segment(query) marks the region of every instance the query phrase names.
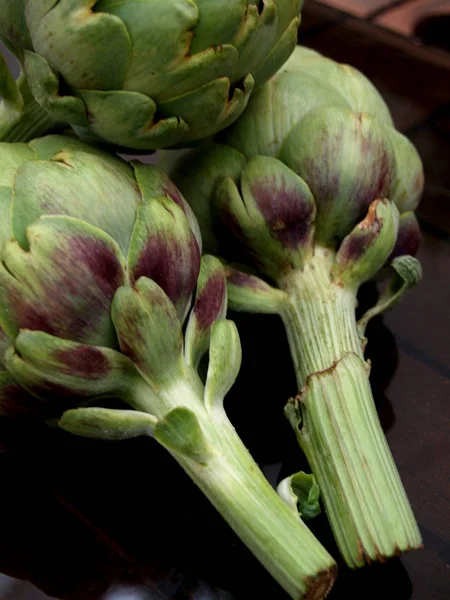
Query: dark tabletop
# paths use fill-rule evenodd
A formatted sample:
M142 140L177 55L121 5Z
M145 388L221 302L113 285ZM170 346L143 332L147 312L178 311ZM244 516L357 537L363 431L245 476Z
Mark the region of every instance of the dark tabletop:
M0 600L42 600L51 597L75 600L222 600L287 599L165 451L149 438L113 443L84 440L27 420L0 422L0 574ZM398 127L414 141L423 159L428 180L419 213L424 238L418 255L424 268L424 280L394 311L370 324L368 354L372 361L372 383L382 424L423 534L424 549L352 573L343 566L330 599L439 600L450 599L450 225L450 55L413 43L405 38L310 1L305 10L300 41L340 61L354 64L374 81L390 105ZM227 412L247 445L271 481L300 468L305 462L281 413L286 399L296 391L284 332L276 317L232 315L240 329L244 354L243 367L235 387L227 399ZM337 555L324 515L310 523L314 533ZM369 302L374 292L369 286L362 290L361 303ZM277 382L263 374L273 372L276 365Z

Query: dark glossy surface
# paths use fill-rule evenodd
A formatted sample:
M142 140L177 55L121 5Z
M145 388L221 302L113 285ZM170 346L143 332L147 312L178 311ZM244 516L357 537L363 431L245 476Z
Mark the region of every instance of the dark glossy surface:
M49 597L74 600L222 600L287 599L164 450L148 439L111 443L83 440L29 421L0 422L0 573L0 599L5 600L43 600ZM311 3L304 16L304 42L339 60L352 62L375 80L393 109L397 124L413 139L422 155L427 173L427 188L420 212L424 238L419 255L424 267L424 280L398 308L370 325L368 353L373 364L372 379L380 417L423 534L425 549L352 573L343 566L330 600L381 598L385 600L444 600L450 597L450 187L450 112L444 104L450 101L449 74L443 65L430 64L383 34L371 38L360 23L340 17ZM282 414L283 404L296 391L288 351L281 324L273 317L234 315L243 341L244 361L239 380L226 402L229 415L247 445L272 481L306 465ZM324 515L311 523L311 528L337 557ZM374 290L366 287L360 302L369 302ZM19 580L30 580L41 592Z

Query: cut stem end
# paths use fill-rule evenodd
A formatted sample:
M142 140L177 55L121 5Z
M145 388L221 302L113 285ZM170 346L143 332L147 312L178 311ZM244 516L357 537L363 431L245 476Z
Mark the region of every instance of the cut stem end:
M284 283L283 290L289 294L292 303L282 314L296 371L300 395L290 403L286 412L319 485L327 514L341 553L349 566L354 569L372 561L382 561L392 556L421 546L421 536L379 420L369 382L369 367L365 361L355 318L356 293L334 284L330 276L329 261L317 259L310 268L292 275Z

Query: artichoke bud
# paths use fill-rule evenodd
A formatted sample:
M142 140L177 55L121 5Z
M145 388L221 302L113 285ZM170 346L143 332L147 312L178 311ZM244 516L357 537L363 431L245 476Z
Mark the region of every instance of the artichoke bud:
M389 199L394 202L401 213L415 210L419 203L422 195L424 184L424 175L422 162L415 147L405 136L390 127L387 131L390 137L394 149L397 166L397 177L390 194Z
M399 222L399 227L396 242L393 250L387 261L387 266L396 258L405 255L415 256L419 247L422 237L419 224L414 212L409 211L400 215Z
M198 278L196 295L194 305L190 315L185 334L185 355L188 363L197 368L202 357L209 347L211 328L214 322L225 317L227 308L227 292L225 272L223 265L218 259L210 255L204 255L201 260L200 272Z
M229 178L218 188L219 210L223 221L234 229L238 241L251 256L255 265L267 276L274 279L293 269L302 268L305 262L312 253L315 211L314 201L307 184L293 172L279 161L271 157L260 156L251 159L242 172L241 183L242 198L234 183Z
M373 201L369 208L367 215L344 239L337 253L332 272L333 279L339 285L357 288L364 282L373 277L384 264L394 248L398 230L399 215L396 206L386 199L378 199Z
M160 286L175 306L179 318L182 323L191 304L192 295L197 281L200 264L200 249L194 234L182 209L173 201L167 197L160 197L143 201L137 210L137 215L130 243L128 254L128 264L131 281L136 281L141 277L149 277Z
M246 273L230 267L226 267L228 298L228 304L231 310L249 312L272 314L278 314L289 301L289 296L284 292L271 286L261 279L251 274Z
M221 320L214 323L211 329L211 337L209 355L209 364L206 381L204 397L206 406L210 408L222 404L224 398L231 388L235 381L240 369L242 358L242 351L238 332L234 322L227 320Z
M74 125L80 133L85 129L111 143L138 149L155 149L177 145L212 135L232 123L245 109L254 85L254 74L260 84L276 72L295 48L302 1L269 0L259 3L242 0L230 0L168 2L164 0L122 1L106 0L46 2L31 0L24 7L21 1L0 0L0 13L6 12L0 31L6 38L15 36L13 49L20 56L26 51L25 70L33 93L40 104L60 119ZM59 81L65 83L73 95L58 93Z
M155 167L136 164L132 166L117 158L70 137L48 136L26 144L0 144L0 199L4 217L0 231L1 252L0 261L0 353L18 337L24 345L23 331L38 332L64 344L77 343L90 348L120 349L116 329L121 335L121 344L156 388L181 369L182 346L181 325L190 307L200 266L200 237L197 223L192 211L174 185ZM94 382L74 371L69 373L63 364L53 363L55 373L46 365L50 358L46 354L38 364L23 358L17 347L8 354L10 368L33 394L45 396L45 383L67 395L76 388L87 396L118 394L110 370L94 376ZM121 307L121 298L125 298L125 307Z
M154 438L170 451L184 456L196 462L203 463L207 458L211 451L201 426L194 412L188 408L182 407L177 407L165 415L157 424L154 431Z
M371 202L377 198L388 196L396 176L396 165L393 147L383 127L367 114L356 114L344 108L326 107L310 111L292 130L283 142L279 154L280 159L308 183L315 200L317 208L316 229L316 239L319 244L328 247L334 247L358 221L367 210Z
M40 330L64 339L105 346L117 346L117 341L110 315L111 303L116 290L125 282L125 262L117 245L107 234L83 221L71 217L59 216L43 216L27 229L27 239L29 250L23 250L15 240L5 242L0 267L0 324L9 338L14 339L21 329Z
M156 392L162 387L170 385L181 377L183 372L182 347L182 333L181 324L174 305L159 285L146 277L141 277L133 286L124 286L118 289L114 297L112 305L112 317L116 330L122 352L132 360L139 371L150 384Z
M30 393L42 399L72 398L119 397L125 398L128 386L132 384L132 379L139 376L131 361L120 353L112 349L73 342L38 331L22 330L16 339L14 345L7 350L4 357L6 366L15 379Z
M153 435L154 430L157 423L156 417L142 412L130 410L118 410L95 407L90 408L84 408L72 409L64 412L58 423L60 428L70 433L84 437L107 440L121 440L133 438L143 435Z

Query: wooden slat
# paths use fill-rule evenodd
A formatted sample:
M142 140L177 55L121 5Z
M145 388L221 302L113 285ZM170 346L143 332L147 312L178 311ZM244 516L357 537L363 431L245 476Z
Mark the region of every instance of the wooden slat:
M450 15L450 0L410 0L410 1L397 7L385 11L375 18L375 22L379 25L396 31L406 36L410 37L415 35L415 29L418 24L426 18L446 15Z
M366 17L375 12L392 5L394 0L318 0L322 3L337 9L348 13L358 17Z

